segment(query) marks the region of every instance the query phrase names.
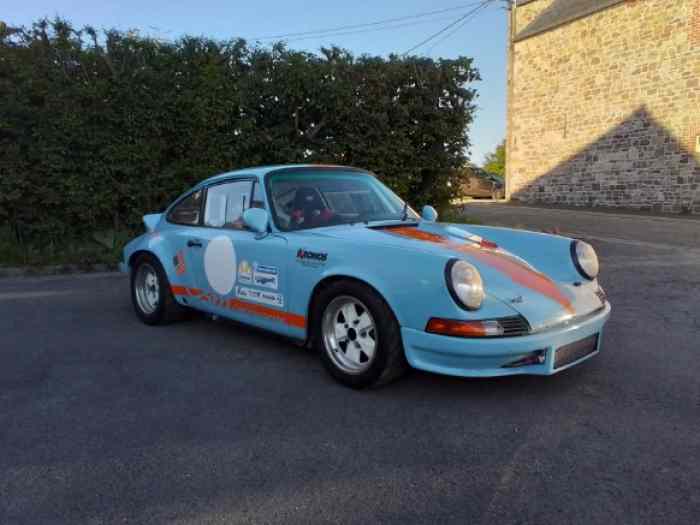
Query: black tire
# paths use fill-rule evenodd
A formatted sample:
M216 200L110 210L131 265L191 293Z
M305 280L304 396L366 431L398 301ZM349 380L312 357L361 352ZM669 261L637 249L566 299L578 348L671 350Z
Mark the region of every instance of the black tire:
M315 350L319 352L322 362L329 373L342 384L357 389L384 385L403 375L409 367L405 358L399 324L389 306L379 294L370 287L359 282L348 279L335 281L321 289L315 298L312 314L313 325L312 344ZM336 297L348 296L357 299L367 307L375 323L376 345L375 355L368 369L360 373L347 373L336 365L328 354L334 350L327 350L322 333L323 320L326 309Z
M133 263L130 274L131 299L136 314L142 322L148 325L166 324L172 322L181 320L185 317L187 309L179 304L174 298L170 284L166 274L158 259L154 256L147 254L143 254ZM140 267L147 265L155 271L158 282L158 303L152 311L145 311L139 303L137 298L136 281Z

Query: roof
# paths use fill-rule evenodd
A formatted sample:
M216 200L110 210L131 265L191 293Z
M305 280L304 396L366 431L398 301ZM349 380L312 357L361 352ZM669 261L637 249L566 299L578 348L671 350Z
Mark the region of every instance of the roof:
M537 16L529 24L516 34L513 40L517 42L560 26L623 2L627 0L554 0L551 5L546 8ZM516 8L532 2L537 0L519 0L517 4Z
M307 164L286 164L259 166L246 168L223 173L213 176L202 181L195 186L200 187L216 181L225 179L241 175L252 175L258 177L262 177L271 172L282 169L315 168L328 168L354 170L359 169L347 166L322 164L305 163Z

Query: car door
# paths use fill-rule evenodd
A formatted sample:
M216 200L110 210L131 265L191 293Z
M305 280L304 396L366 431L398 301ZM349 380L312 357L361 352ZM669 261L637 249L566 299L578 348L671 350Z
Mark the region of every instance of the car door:
M201 231L201 221L204 199L204 190L200 189L191 192L182 198L171 208L166 217L166 226L161 232L167 239L167 244L172 252L168 254L169 259L162 262L167 265L173 264L174 274L171 284L179 289L179 295L184 296L188 305L197 299L197 288L196 267L198 263L194 249L202 246L197 240Z
M247 229L243 222L242 214L250 206L264 208L265 204L259 184L255 178L229 180L209 186L206 193L202 225L195 240L202 244L197 249L196 264L197 287L205 291L202 300L204 309L220 315L281 333L289 333L287 292L289 288L287 280L288 269L284 257L287 241L283 236L257 234Z

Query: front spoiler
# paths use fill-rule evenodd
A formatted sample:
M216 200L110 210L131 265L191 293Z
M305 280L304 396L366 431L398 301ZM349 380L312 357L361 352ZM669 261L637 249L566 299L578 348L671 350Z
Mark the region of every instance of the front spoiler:
M574 321L562 327L557 327L525 336L498 338L460 338L434 334L408 328L401 329L406 358L411 366L417 369L448 375L468 377L490 377L521 374L551 375L576 365L599 353L601 345L603 327L609 318L611 310L610 304L606 302L604 308L594 315L586 316L579 321ZM595 351L560 368L554 369L554 353L557 348L598 333L598 347ZM546 350L545 363L512 368L503 368L504 365L526 356L537 350Z

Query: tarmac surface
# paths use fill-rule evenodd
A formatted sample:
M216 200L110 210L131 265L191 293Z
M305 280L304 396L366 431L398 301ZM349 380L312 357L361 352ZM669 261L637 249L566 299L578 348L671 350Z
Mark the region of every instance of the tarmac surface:
M471 204L466 211L486 223L558 230L587 238L598 249L602 263L601 281L614 308L600 355L557 376L469 380L415 372L379 390L355 391L339 386L324 371L317 356L285 340L229 322L197 319L155 329L141 324L132 312L126 277L114 274L0 280L0 524L86 523L345 523L692 524L700 521L700 222L692 220L528 208L493 204Z

